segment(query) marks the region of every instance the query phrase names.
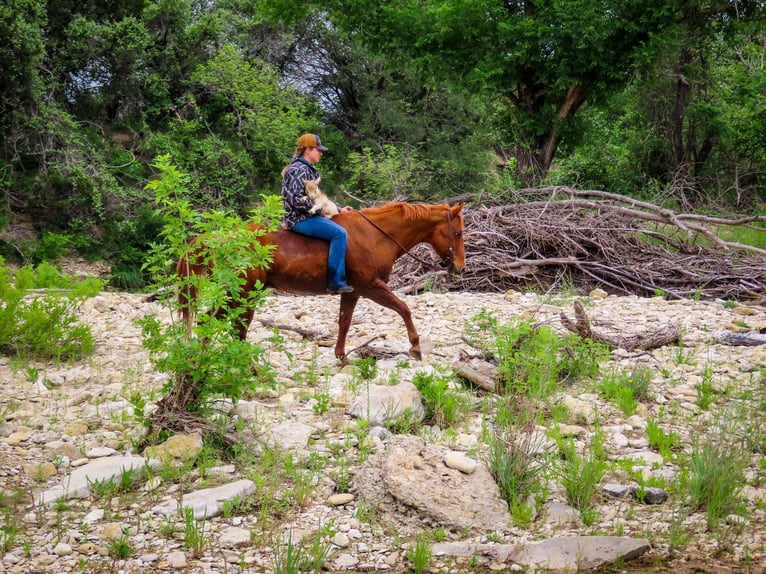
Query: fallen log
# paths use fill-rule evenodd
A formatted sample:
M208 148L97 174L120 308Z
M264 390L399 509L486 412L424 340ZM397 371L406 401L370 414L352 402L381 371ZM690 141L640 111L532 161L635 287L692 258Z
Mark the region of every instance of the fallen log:
M713 332L713 339L724 344L739 346L757 346L766 344L766 333L737 333L729 331Z
M490 392L497 392L497 383L498 375L496 366L490 363L477 358L473 358L468 361L461 360L457 360L452 363L452 367L455 371L457 375L469 381L479 387Z
M677 325L667 325L652 332L629 335L599 333L593 330L591 323L580 301L574 301L575 321L569 318L562 312L560 316L562 324L566 329L577 334L583 338L608 345L611 349L620 348L629 351L640 350L647 351L677 342L681 339L681 328Z

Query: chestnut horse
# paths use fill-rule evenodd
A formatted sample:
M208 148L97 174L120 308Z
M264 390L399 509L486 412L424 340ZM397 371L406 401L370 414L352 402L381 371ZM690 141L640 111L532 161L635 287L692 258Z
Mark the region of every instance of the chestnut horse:
M341 294L335 357L346 362L345 342L356 304L361 296L397 312L404 320L411 345L410 354L419 361L422 357L419 337L408 306L392 292L387 283L395 261L406 253L411 255L410 250L421 243L429 243L442 259L441 266L457 274L465 268L465 253L463 237L464 223L461 206L412 204L399 202L336 215L333 220L348 231L346 270L348 283L354 287L354 292ZM246 296L252 291L258 281L266 287L295 294L313 295L326 294L328 242L281 229L258 237L258 241L264 245L274 245L273 261L268 268L248 269L242 295ZM206 266L182 259L178 264L177 273L181 276L206 273ZM245 309L237 328L239 338L245 340L255 309ZM179 294L182 316L189 330L191 325L189 298L197 295L189 292Z

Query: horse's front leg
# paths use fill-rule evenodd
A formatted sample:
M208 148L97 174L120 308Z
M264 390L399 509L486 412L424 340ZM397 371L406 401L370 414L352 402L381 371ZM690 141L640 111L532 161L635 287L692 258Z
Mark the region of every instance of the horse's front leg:
M419 336L412 319L411 312L408 306L392 292L386 283L379 279L375 281L372 289L365 293L365 297L381 305L397 312L403 320L407 329L408 336L411 346L410 351L410 355L417 360L422 360L422 355Z
M338 335L335 348L335 355L344 365L348 362L345 352L345 345L347 336L351 323L353 315L359 296L352 293L345 293L341 295L339 316L338 323Z

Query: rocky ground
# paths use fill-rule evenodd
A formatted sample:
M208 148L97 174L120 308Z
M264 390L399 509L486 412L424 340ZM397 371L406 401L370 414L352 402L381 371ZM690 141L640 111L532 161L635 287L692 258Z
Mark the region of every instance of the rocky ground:
M750 433L763 433L763 396L766 385L766 346L742 346L719 343L716 333L766 328L766 308L710 302L594 296L585 309L600 329L624 333L647 332L672 323L682 326L683 344L643 353L613 352L612 365L627 370L640 363L652 369L651 396L630 418L589 386L565 387L555 399L570 413L557 430L584 443L598 425L604 433L610 469L603 482L635 486L636 472L670 496L654 505L600 495L595 523L587 527L565 502L560 486L552 478L546 500L535 500L535 521L515 527L486 468L482 436L487 414L487 392L469 390L473 406L457 428L420 427L414 435L392 434L376 424L362 425L353 413L371 416L374 393L397 387L397 401L417 403L409 384L419 368L443 373L466 348L464 322L486 308L503 320L518 316L562 330L560 312L572 313L572 299L509 292L505 294L433 293L403 297L410 307L427 351L421 364L408 359L406 333L399 317L364 300L358 305L347 348L367 343L383 355L374 384L361 384L352 367L341 368L332 355L338 298L271 296L261 317L267 323L293 326L278 333L256 320L248 339L265 345L279 385L237 405L221 404L243 422L239 428L261 458L251 463L198 459L192 470L173 472L161 465L143 467L160 456L133 449L141 432L131 415L130 397L155 398L166 377L153 370L134 321L148 313L166 311L138 295L108 292L85 302L77 313L97 338L94 356L74 364L26 364L0 356L0 490L0 544L5 547L0 572L215 572L286 572L287 547L311 553L311 540L326 548L325 569L341 571L413 572L413 552L425 531L434 555L425 571L472 572L542 567L584 569L616 559L638 555L689 571L766 571L766 468L762 452L752 451L741 492L743 509L718 528L708 529L702 508L678 519L683 497L677 487L686 468L680 455L664 457L649 447L645 427L651 417L680 436L682 451L737 408L760 402L761 411L745 409L750 419L734 418ZM263 461L274 450L293 454L281 460L281 473L291 460L308 482L295 481L287 494L271 483ZM118 493L96 485L115 466L136 469L136 484ZM701 409L698 388L704 382L714 386L713 405ZM551 427L535 428L544 446L550 446ZM197 439L192 435L181 458L196 454ZM180 505L194 508L194 521L177 511ZM272 499L283 495L284 504L262 502L269 491Z

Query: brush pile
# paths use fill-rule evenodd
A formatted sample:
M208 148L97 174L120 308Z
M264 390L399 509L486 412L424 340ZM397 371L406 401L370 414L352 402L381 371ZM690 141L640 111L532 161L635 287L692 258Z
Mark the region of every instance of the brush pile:
M649 296L661 294L668 298L724 299L766 301L766 250L725 240L727 228L747 227L766 234L766 216L753 216L730 219L699 214L675 213L657 205L606 192L557 187L520 191L512 204L498 205L487 203L465 207L465 240L468 268L460 278L449 277L446 272L429 269L412 257L404 256L396 263L389 283L394 289L412 293L427 289L443 291L500 292L510 289L534 288L543 292L571 287L584 294L597 287L611 294ZM429 246L421 245L412 252L421 258L437 260Z

